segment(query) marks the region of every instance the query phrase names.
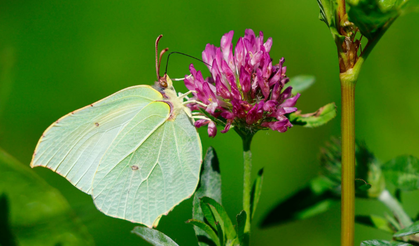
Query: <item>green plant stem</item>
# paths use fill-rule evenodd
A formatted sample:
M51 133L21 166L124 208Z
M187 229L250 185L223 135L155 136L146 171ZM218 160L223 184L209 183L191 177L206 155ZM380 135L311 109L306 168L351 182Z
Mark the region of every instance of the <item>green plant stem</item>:
M342 189L341 212L341 246L353 246L354 242L355 194L355 99L355 85L357 76L353 77L354 70L350 69L345 73L341 73L340 77L341 83L342 111L341 129L342 137L342 174L341 185Z
M412 220L411 219L406 213L400 203L392 196L388 190L383 190L383 192L379 195L378 199L391 210L397 219L398 219L402 226L402 228L404 228L411 225L412 224Z
M345 0L339 0L337 1L338 5L337 11L338 15L338 18L340 25L341 26L345 20L346 10L346 4Z
M252 186L251 179L252 157L252 155L250 149L251 142L253 135L248 135L246 136L242 136L243 142L244 168L243 191L243 208L246 213L246 221L245 226L244 233L249 233L250 235L251 223L250 219L251 197L251 190Z

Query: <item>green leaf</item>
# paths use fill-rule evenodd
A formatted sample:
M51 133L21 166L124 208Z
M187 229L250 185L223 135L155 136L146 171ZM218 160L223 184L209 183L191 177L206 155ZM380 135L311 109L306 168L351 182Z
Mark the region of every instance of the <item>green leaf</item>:
M381 37L396 18L400 15L418 9L419 1L415 0L348 0L347 2L350 7L348 14L349 20L355 24L360 30L362 34L370 40Z
M370 215L366 216L356 215L355 218L356 223L362 224L368 226L375 228L391 233L395 232L394 231L391 227L391 223L386 219L382 217L374 215Z
M334 195L330 189L333 184L329 180L324 177L319 177L314 179L306 186L285 200L276 205L265 217L261 223L261 227L266 227L277 224L281 224L297 220L302 220L324 212L334 205L339 203L340 197Z
M396 188L400 189L404 191L411 191L419 189L419 160L413 156L406 155L404 156L400 156L393 159L384 164L382 168L385 178L396 186Z
M289 115L289 119L293 125L300 125L305 127L309 127L309 128L321 126L325 124L331 120L336 116L336 107L335 103L330 103L326 105L317 110L316 112L312 113L305 114L301 114L301 111L294 112Z
M62 245L63 246L94 245L92 238L71 209L69 205L62 195L34 173L29 167L24 166L0 148L0 194L7 196L9 212L8 215L9 225L16 239L16 243L20 246ZM3 207L5 206L3 200Z
M318 6L319 4L320 12L319 19L324 22L328 27L331 32L334 39L339 38L337 37L342 37L337 30L337 17L336 13L337 7L337 1L335 0L317 0Z
M419 233L419 221L416 221L416 222L409 226L400 230L396 233L393 235L396 237L402 237L411 235Z
M362 191L366 191L371 188L371 184L367 183L365 180L361 179L355 179L355 189L364 192Z
M153 229L143 226L136 226L131 232L141 237L148 242L153 245L158 246L177 246L179 245L175 242L169 237L163 233L157 230Z
M310 87L315 81L315 77L311 75L299 75L292 78L290 78L290 80L286 85L283 90L291 86L292 88L292 92L294 95L303 91L304 91Z
M233 225L231 220L228 215L223 206L218 203L213 199L208 197L204 197L200 199L202 200L202 201L209 205L217 222L219 222L221 227L223 231L227 237L227 239L231 240L235 238L236 236L236 232Z
M219 239L217 235L211 227L205 223L204 222L193 219L191 219L186 222L189 223L199 228L204 231L217 246L220 246L219 241Z
M212 211L211 212L211 208L205 202L201 200L200 202L200 206L202 213L204 216L206 222L214 228L218 228L216 226L216 221ZM204 221L203 218L202 221Z
M401 227L400 223L396 220L394 216L387 214L389 213L384 213L385 217L389 222L395 229L396 230L400 230L401 228Z
M246 221L246 213L243 209L236 217L237 223L237 228L236 226L238 238L240 245L244 246L248 246L249 244L249 234L244 232Z
M361 246L412 246L412 245L408 243L400 242L381 240L369 240L367 241L363 241L361 244Z
M240 242L238 238L237 237L233 240L231 240L227 241L226 246L245 246L244 244L240 244Z
M263 169L264 168L260 169L254 182L251 193L250 208L251 215L250 216L250 220L252 220L256 210L260 197L262 188L263 178Z
M220 245L224 245L224 234L222 229L220 223L217 223L216 226L218 232L217 236L218 234L219 243Z
M9 208L8 201L6 195L2 194L1 196L0 194L0 245L15 246L17 246L15 236L14 236L10 227L9 218Z
M200 221L204 221L204 217L210 225L214 228L216 228L215 221L211 211L209 207L205 204L201 207L202 203L199 198L206 196L212 198L220 203L222 194L221 191L221 177L218 158L214 148L210 147L207 151L203 162L201 171L200 176L200 180L197 191L195 193L193 200L193 211L192 218ZM209 236L203 230L198 227L194 227L195 233L197 237L198 241L198 245L202 246L206 246L211 244L208 244Z

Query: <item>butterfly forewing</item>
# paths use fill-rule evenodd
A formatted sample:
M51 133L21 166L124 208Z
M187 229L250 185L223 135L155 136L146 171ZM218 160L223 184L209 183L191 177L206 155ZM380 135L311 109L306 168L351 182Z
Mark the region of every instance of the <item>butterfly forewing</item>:
M91 193L92 181L95 173L100 161L114 140L127 125L148 105L162 99L162 95L160 93L149 86L141 85L128 88L115 93L110 96L76 111L72 112L61 118L49 127L44 133L39 141L32 161L31 166L45 166L55 171L68 179L74 185L86 193ZM170 110L165 106L167 116Z

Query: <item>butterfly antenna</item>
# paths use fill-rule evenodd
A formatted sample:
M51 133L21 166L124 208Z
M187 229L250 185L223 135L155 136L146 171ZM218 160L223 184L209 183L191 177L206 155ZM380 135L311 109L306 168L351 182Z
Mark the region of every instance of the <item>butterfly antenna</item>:
M160 74L160 68L162 57L164 54L164 53L168 51L168 48L163 49L158 56L158 45L160 40L163 36L164 35L159 35L156 40L155 45L155 59L156 71L157 79L162 87L166 88L167 87L166 76L161 77Z
M192 58L201 62L205 64L210 67L211 67L211 65L207 63L202 60L190 55L180 52L173 52L169 53L169 54L167 58L165 73L166 74L167 74L169 61L170 55L175 54L179 54Z
M159 35L156 40L155 45L155 64L156 68L157 80L161 79L160 78L159 71L159 67L160 63L159 65L158 54L158 45L159 41L163 36L164 35Z

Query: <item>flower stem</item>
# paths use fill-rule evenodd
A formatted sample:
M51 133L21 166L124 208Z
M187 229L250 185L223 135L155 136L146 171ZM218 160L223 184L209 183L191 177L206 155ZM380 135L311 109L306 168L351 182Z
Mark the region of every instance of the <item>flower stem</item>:
M384 190L379 196L378 199L391 210L398 220L402 226L402 228L408 227L412 224L412 220L411 219L406 213L400 203L392 196L388 190Z
M347 73L341 73L340 77L341 81L342 113L341 127L342 139L342 174L341 185L342 189L341 212L341 246L354 246L354 224L355 202L355 99L355 85L357 76L353 77L353 72L351 68Z
M251 142L252 140L253 134L248 134L250 135L241 135L242 137L243 142L244 168L243 191L243 209L246 213L246 222L245 226L244 233L249 233L250 235L251 223L250 217L251 213L250 209L251 207L251 186L252 188L251 179L252 159L252 155L250 149Z

